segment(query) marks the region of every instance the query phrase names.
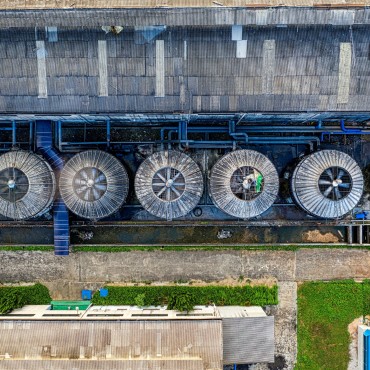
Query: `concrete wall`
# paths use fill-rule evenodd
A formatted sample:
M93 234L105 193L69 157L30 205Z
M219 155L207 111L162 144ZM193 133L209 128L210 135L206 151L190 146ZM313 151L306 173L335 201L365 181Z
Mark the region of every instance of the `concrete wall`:
M370 251L357 249L303 249L298 251L221 251L143 252L99 253L85 252L72 254L66 257L58 257L50 252L0 252L1 269L0 274L0 282L28 282L41 281L48 285L54 298L79 298L81 288L97 288L109 282L136 281L167 281L195 279L208 280L219 280L232 276L237 277L242 276L254 279L272 276L280 281L290 282L309 280L324 280L354 278L370 278Z

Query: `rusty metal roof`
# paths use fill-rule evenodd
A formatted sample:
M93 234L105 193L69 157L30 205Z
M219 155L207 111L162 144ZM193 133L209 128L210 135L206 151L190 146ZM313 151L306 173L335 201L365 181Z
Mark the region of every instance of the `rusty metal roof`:
M283 6L300 7L304 6L317 7L323 6L328 7L362 7L370 5L370 0L277 0L187 0L86 0L48 0L44 1L36 0L0 0L0 9L49 9L98 8L170 8L183 7L187 8L196 7L253 7L272 7Z
M223 351L222 334L222 321L218 320L174 321L123 321L117 322L57 321L4 321L0 323L0 355L9 357L1 363L1 369L43 369L35 366L42 364L49 369L115 369L114 365L116 361L120 360L120 369L131 369L134 365L135 369L184 370L207 369L211 370L222 369L222 355ZM89 363L91 367L80 367L78 361L65 361L78 359L80 362ZM96 367L96 361L86 360L106 360ZM38 360L45 361L37 364Z

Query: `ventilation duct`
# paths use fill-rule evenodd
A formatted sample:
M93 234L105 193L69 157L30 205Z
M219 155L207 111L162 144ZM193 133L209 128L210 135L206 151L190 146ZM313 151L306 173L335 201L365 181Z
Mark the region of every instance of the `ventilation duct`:
M247 219L258 216L267 210L274 202L278 193L279 184L279 180L277 172L271 161L265 156L258 152L251 150L237 150L223 156L212 168L210 179L210 191L213 201L218 208L230 215L238 218Z
M136 174L135 181L135 188L136 194L141 204L147 211L155 216L169 220L183 216L190 212L198 203L203 193L203 178L202 173L197 164L188 156L180 152L174 151L162 151L153 154L144 161L140 166Z
M304 210L312 215L322 218L329 218L333 219L341 217L351 211L359 201L363 192L364 182L361 170L354 159L342 152L334 150L322 150L304 158L296 168L293 174L291 182L291 187L293 196L297 204Z
M0 156L0 213L9 218L19 220L31 218L39 216L48 211L52 203L56 188L55 179L53 172L49 164L38 155L28 152L19 150L6 153Z
M89 150L78 154L71 158L64 167L61 173L59 185L61 195L66 205L72 212L81 217L89 219L98 219L106 217L117 211L122 205L127 197L129 185L129 181L127 173L122 164L113 156L105 152L97 150Z

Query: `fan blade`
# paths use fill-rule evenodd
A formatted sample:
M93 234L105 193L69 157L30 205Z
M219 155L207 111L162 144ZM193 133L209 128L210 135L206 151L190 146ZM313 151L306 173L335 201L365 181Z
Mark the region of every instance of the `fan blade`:
M81 178L87 181L88 180L88 176L86 171L84 170L83 169L80 173Z
M321 179L323 180L319 180L319 185L330 185L333 183L331 181L325 180Z
M166 200L169 201L171 200L171 189L169 188L167 188L166 195Z
M93 199L95 200L95 201L99 199L100 197L99 191L94 188L92 188Z
M95 183L94 188L101 191L105 191L107 188L108 187L104 184L96 184Z
M340 187L346 188L350 188L350 184L348 183L342 183L337 185Z
M156 194L158 198L159 197L161 196L159 195L163 195L162 194L166 189L166 187L164 187Z
M161 186L161 187L165 186L165 182L159 182L161 183L158 182L154 183L153 181L152 186Z
M80 178L76 177L78 178L75 178L74 183L75 186L82 186L86 185L87 181L84 179Z
M343 170L340 170L338 175L337 178L337 179L341 179L342 177L345 173Z
M166 169L166 180L170 180L171 178L171 169L172 168L168 167Z
M329 186L325 191L323 194L326 198L328 195L329 195L333 188L333 186Z
M330 168L324 171L327 175L328 175L331 180L333 180L333 174Z
M80 194L88 190L88 187L86 185L82 185L78 187L75 187L75 192L78 194Z
M181 174L179 171L173 178L172 180L175 181Z
M96 180L94 179L96 178L98 173L96 168L93 168L91 169L92 179Z
M88 188L84 194L83 197L84 200L87 201L89 200L89 196L90 194L91 188Z
M342 198L342 196L337 186L334 190L335 195L337 200Z
M180 193L175 187L171 187L172 190L179 198L181 194Z
M95 180L95 183L98 183L106 180L106 178L104 174L100 174Z
M156 175L165 183L166 183L166 181L165 177L163 177L158 171Z

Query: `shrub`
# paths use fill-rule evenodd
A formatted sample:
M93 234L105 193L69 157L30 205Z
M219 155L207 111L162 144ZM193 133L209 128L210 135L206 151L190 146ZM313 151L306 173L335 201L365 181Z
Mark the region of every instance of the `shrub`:
M276 305L278 302L278 290L277 286L270 287L264 286L254 286L246 285L241 287L213 286L204 286L200 287L188 286L131 286L127 287L107 286L109 293L107 297L100 297L99 293L95 293L91 303L98 305L136 305L136 299L139 294L145 294L145 304L157 306L168 304L173 297L188 293L192 295L194 305L207 305L213 303L216 305L241 305L245 306L252 305L264 306L269 305Z
M142 294L138 294L135 299L135 304L139 307L143 307L145 304L145 293L140 293Z
M10 287L4 287L0 288L0 314L5 314L17 308L21 308L25 305L35 305L50 304L51 298L49 292L47 288L41 284L38 283L32 286Z
M194 296L189 292L181 292L179 293L175 293L170 296L167 309L170 310L175 310L183 312L184 311L188 312L193 310L194 306Z

